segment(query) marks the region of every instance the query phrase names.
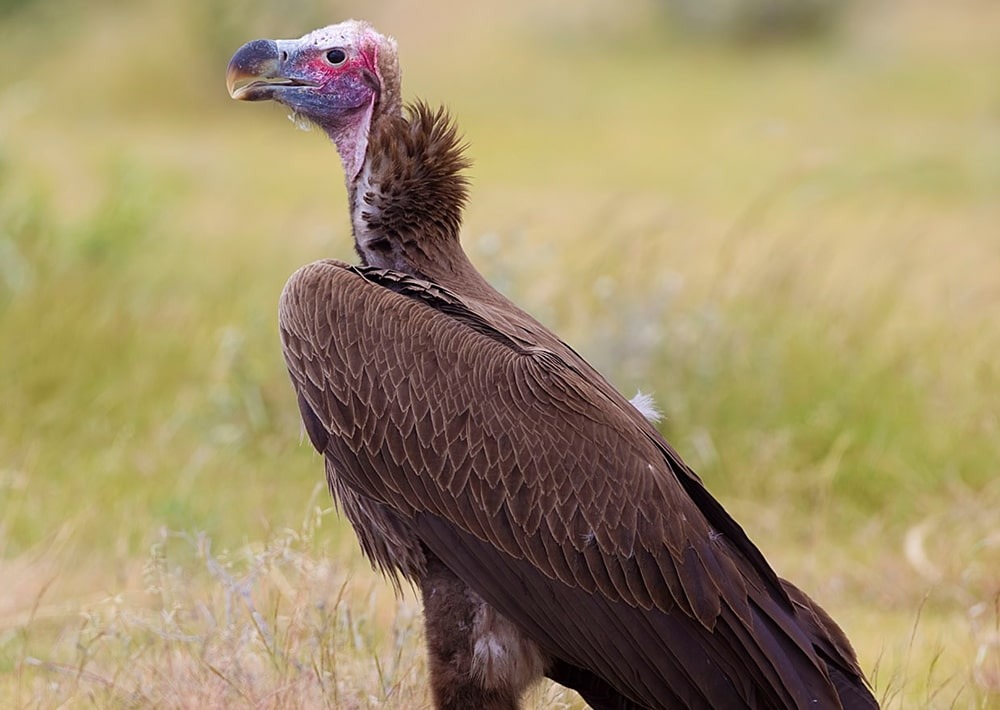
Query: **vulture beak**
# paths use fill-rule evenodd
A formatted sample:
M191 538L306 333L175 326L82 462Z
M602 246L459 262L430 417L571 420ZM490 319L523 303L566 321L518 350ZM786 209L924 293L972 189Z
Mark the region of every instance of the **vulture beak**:
M231 97L236 100L247 101L269 100L275 98L275 94L283 88L292 87L315 86L314 82L290 76L286 64L287 59L293 52L296 47L282 47L278 45L295 45L295 41L258 39L245 44L234 54L227 68L226 78L227 88Z

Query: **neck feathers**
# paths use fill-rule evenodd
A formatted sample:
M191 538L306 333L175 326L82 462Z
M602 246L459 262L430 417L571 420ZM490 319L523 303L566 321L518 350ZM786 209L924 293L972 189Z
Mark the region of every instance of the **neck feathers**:
M419 102L407 108L406 114L382 113L372 122L364 163L350 187L352 221L357 251L363 263L439 280L443 276L468 264L459 242L462 214L467 198L468 182L463 172L469 165L456 127L444 109L433 110Z

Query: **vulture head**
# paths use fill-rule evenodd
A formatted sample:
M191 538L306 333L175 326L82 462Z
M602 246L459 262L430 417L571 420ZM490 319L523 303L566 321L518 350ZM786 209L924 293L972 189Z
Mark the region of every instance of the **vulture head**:
M401 113L398 60L395 41L378 33L366 22L351 20L313 31L295 40L258 39L247 43L234 54L227 68L227 87L232 98L245 101L272 100L287 106L296 120L304 120L321 128L334 141L343 162L348 182L356 178L364 162L368 137L374 117L381 114L397 115Z
M232 98L244 101L272 100L289 107L295 120L304 120L321 128L335 143L345 171L356 250L363 264L431 278L450 285L457 278L480 280L458 243L468 183L462 173L468 166L462 142L445 109L433 110L419 101L403 110L396 43L365 22L351 20L316 30L296 40L257 39L246 44L233 55L227 70L227 87Z

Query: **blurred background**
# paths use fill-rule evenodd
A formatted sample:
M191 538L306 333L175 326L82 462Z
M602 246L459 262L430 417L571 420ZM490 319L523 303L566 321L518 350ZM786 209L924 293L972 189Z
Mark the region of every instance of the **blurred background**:
M321 461L304 439L276 339L276 300L285 279L298 265L323 257L353 258L340 162L322 134L297 132L278 106L236 104L225 94L224 69L235 48L256 37L292 37L348 17L364 17L399 41L406 96L449 105L471 146L473 191L463 234L468 251L490 280L562 335L628 394L651 391L666 415L661 428L781 572L818 599L844 627L888 707L1000 707L1000 6L991 0L639 0L629 3L510 0L486 5L422 2L1 0L0 21L0 698L12 706L185 707L426 707L418 605L371 574L323 490ZM542 687L536 707L580 707L572 695Z

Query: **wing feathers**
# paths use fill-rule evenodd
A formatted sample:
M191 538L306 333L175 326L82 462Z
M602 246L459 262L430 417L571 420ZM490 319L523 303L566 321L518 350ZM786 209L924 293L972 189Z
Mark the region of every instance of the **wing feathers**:
M329 434L320 420L300 392L297 392L297 401L304 426L311 442L316 450L321 453L325 451L329 438Z
M329 469L335 488L406 517L423 542L458 575L553 654L578 668L593 670L635 700L659 708L673 698L692 707L730 707L741 704L838 707L834 691L808 636L799 628L787 592L746 535L642 417L570 349L542 332L544 348L525 342L525 328L481 304L467 303L440 287L407 276L329 261L304 266L290 280L281 296L280 326L285 356L312 443L339 463ZM384 543L368 539L364 549L385 555ZM757 670L759 681L744 676L748 658ZM832 641L823 652L841 651Z

